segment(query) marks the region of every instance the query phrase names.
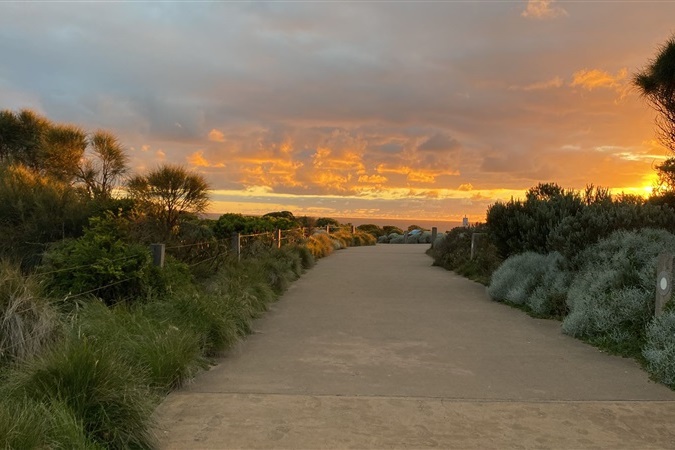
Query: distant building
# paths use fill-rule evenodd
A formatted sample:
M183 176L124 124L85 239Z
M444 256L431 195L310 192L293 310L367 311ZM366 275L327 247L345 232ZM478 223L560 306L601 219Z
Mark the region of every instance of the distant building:
M462 220L462 225L463 227L468 228L469 226L469 219L465 216Z

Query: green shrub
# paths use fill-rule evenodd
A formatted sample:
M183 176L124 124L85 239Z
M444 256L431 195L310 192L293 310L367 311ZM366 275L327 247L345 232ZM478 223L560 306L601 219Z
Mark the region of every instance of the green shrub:
M588 340L595 344L627 356L636 356L640 354L640 349L645 336L645 329L653 314L655 293L656 261L658 254L665 250L675 252L675 236L663 230L644 229L634 232L618 231L584 251L580 258L584 263L569 289L567 303L570 311L563 321L563 331L568 334Z
M153 402L136 370L126 363L121 355L112 349L99 347L86 340L73 337L65 341L63 346L14 369L8 376L5 391L13 398L25 398L29 401L45 404L60 402L72 412L72 420L83 425L84 433L91 441L107 448L151 448L154 442L150 429Z
M90 226L82 237L74 240L64 240L52 246L45 256L42 271L49 273L48 286L57 294L65 297L76 296L89 292L109 304L113 304L121 300L136 300L147 296L151 263L149 251L145 246L123 243L120 229L112 218L91 218Z
M37 278L23 276L18 268L6 261L0 261L0 363L20 359L24 359L37 355L47 346L56 340L60 333L60 321L58 313L50 301L42 297Z
M547 255L542 268L542 272L539 284L532 292L529 297L527 304L533 313L538 316L547 317L553 317L561 319L567 314L567 294L570 283L573 277L573 273L567 269L568 263L566 259L556 251Z
M647 328L645 344L643 348L642 353L647 363L647 368L655 377L659 381L675 390L675 310L671 309L652 321Z
M427 252L434 260L434 265L442 267L484 284L488 284L491 276L501 262L496 249L485 226L479 224L467 228L457 227L445 234L439 235L431 248ZM471 259L471 237L473 233L484 233L475 240L474 259Z

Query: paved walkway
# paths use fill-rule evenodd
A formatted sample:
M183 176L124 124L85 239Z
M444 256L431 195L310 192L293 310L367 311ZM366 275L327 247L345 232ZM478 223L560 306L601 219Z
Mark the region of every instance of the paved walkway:
M157 410L161 448L420 448L433 447L462 449L509 448L589 448L618 449L675 448L675 393L651 380L633 361L609 355L561 333L558 322L533 319L520 311L488 300L484 287L431 265L431 259L425 255L426 245L391 245L344 249L324 259L297 281L273 308L253 326L257 331L215 367L199 376L192 385L170 395Z

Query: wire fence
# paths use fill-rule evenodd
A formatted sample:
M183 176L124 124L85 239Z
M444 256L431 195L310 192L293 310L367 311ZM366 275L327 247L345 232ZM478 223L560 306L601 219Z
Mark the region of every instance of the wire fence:
M356 228L348 226L328 226L324 227L299 228L244 234L234 232L230 238L200 240L195 242L181 242L168 245L160 244L153 244L148 250L154 265L162 268L167 255L186 264L189 268L212 272L217 271L229 257L239 259L253 257L267 251L271 248L280 248L287 245L295 245L300 244L315 233L321 233L354 232ZM80 264L43 271L39 270L27 276L42 278L52 275L89 269L102 270L106 267L137 258L147 258L147 254L134 254L111 258L103 257L90 264ZM122 284L138 281L140 274L124 277L124 273L119 274L118 279L110 280L110 274L101 274L102 278L108 278L102 285L65 295L65 300L91 295ZM4 277L3 282L27 278L25 274L19 274L14 277ZM145 262L138 260L139 265Z

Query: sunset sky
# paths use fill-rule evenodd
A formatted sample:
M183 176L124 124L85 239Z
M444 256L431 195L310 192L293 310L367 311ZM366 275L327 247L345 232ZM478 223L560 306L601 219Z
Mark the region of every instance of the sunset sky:
M259 214L283 209L314 216L460 220L466 213L472 221L483 220L488 204L517 195L539 182L554 181L569 188L582 188L589 183L612 188L614 192L644 193L653 182L653 166L667 155L654 139L654 113L631 86L632 76L653 58L658 48L675 30L675 1L461 1L117 2L0 2L0 109L31 108L57 122L73 122L90 131L103 127L117 135L128 150L135 174L168 162L182 164L205 175L213 187L211 211Z

